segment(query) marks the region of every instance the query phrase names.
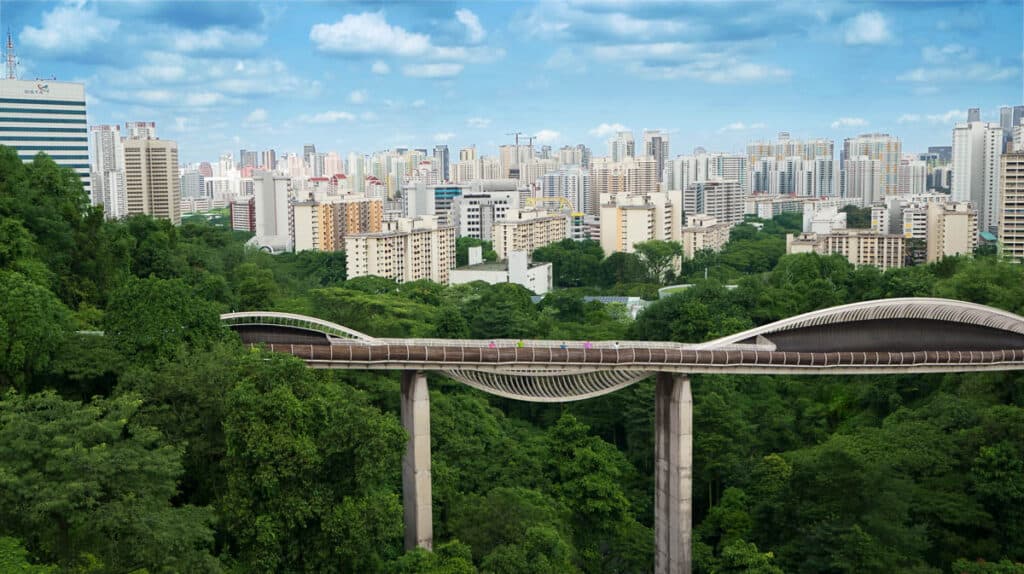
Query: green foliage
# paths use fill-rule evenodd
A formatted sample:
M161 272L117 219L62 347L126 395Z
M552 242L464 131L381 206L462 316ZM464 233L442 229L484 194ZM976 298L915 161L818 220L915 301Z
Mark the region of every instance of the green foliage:
M130 281L115 293L104 319L104 328L107 336L122 353L140 362L171 359L183 345L196 349L205 347L224 338L226 330L220 321L217 306L194 295L188 285L179 279L168 280L155 278Z
M604 255L599 243L593 240L577 241L570 239L565 239L559 242L542 247L534 251L532 259L538 262L551 262L553 266L553 281L556 287L577 287L589 285L595 285L599 283L600 265Z
M468 265L468 256L469 248L478 246L482 247L482 256L485 261L497 261L498 257L493 248L492 242L470 237L460 237L456 239L456 266L459 267Z
M0 537L0 572L15 574L56 574L58 570L57 566L41 565L37 565L31 564L28 560L28 552L21 543L20 541L9 537Z
M70 325L70 316L63 304L50 292L19 273L0 270L0 328L0 389L14 385L24 389L34 373L46 368L60 351Z
M839 211L845 212L847 217L847 228L862 229L869 229L871 226L871 207L858 207L851 205L847 205Z
M397 490L401 456L405 448L405 434L397 421L370 406L352 389L339 384L322 384L299 360L278 355L268 355L254 350L241 367L240 379L228 395L225 422L227 490L219 505L240 546L238 559L246 571L316 571L365 572L381 570L385 562L397 556L402 529L402 511Z
M647 276L656 283L671 282L675 273L669 274L683 253L682 246L679 242L652 240L635 244L634 248L641 263L647 271Z
M50 391L27 396L9 392L0 403L0 521L3 531L25 540L41 559L68 567L77 562L84 553L92 554L111 571L125 571L145 568L155 572L173 571L214 572L221 570L209 553L213 539L211 511L193 506L172 506L177 480L181 475L180 450L168 444L158 430L135 423L140 401L131 396L96 400L89 404L63 400Z

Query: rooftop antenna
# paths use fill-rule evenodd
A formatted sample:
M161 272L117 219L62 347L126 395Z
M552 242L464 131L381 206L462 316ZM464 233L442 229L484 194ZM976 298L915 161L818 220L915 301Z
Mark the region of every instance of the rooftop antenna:
M17 79L17 63L12 34L8 28L6 46L6 74L5 78L9 80L13 80Z

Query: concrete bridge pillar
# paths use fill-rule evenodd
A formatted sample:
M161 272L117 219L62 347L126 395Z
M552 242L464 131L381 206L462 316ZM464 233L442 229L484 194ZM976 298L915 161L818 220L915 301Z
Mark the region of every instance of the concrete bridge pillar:
M404 521L405 537L404 544L406 551L418 547L432 550L432 508L430 414L429 399L426 376L422 371L404 370L401 377L401 414L402 424L409 436L402 470Z
M692 574L692 424L693 414L690 381L686 374L658 373L655 394L655 535L656 539L655 574Z

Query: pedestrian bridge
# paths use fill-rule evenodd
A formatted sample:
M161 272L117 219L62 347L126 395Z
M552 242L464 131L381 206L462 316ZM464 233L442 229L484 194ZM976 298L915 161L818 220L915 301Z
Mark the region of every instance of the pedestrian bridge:
M401 419L409 437L403 463L403 500L406 548L432 548L432 527L429 398L424 371L435 371L492 394L525 401L556 402L579 400L606 394L655 374L655 573L660 574L690 574L692 551L692 397L689 373L774 374L870 374L1024 370L1024 318L1004 311L967 302L929 298L903 298L861 302L815 311L704 343L625 341L594 341L403 339L376 338L330 322L306 316L271 312L228 313L221 319L249 345L265 345L269 350L291 354L318 368L401 370Z
M1024 368L1024 318L1004 311L967 302L930 298L905 298L860 302L808 313L707 342L697 344L637 341L596 341L408 339L375 338L327 321L299 315L267 312L230 313L221 317L247 343L294 355L315 368L424 370L439 372L473 387L503 397L536 402L561 402L585 399L613 392L658 372L689 373L778 374L876 374L1005 370Z

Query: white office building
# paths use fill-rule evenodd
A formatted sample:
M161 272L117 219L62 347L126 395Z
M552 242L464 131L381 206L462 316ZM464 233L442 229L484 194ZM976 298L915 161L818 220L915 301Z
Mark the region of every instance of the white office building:
M61 82L46 80L26 81L0 78L0 144L14 148L22 161L29 162L40 152L47 153L58 165L70 168L80 176L86 192L92 194L86 108L85 85L80 83Z

